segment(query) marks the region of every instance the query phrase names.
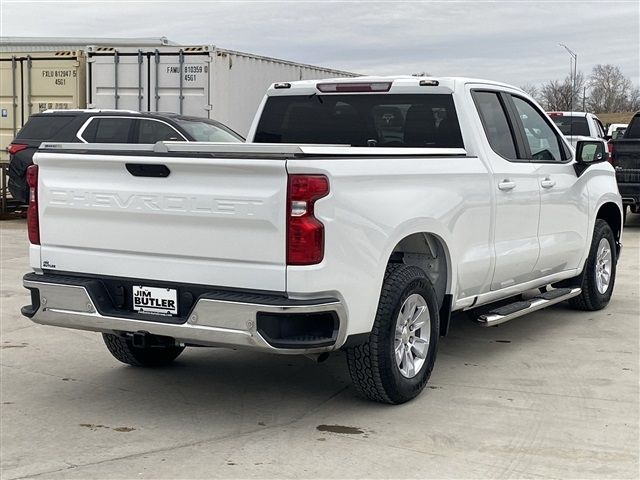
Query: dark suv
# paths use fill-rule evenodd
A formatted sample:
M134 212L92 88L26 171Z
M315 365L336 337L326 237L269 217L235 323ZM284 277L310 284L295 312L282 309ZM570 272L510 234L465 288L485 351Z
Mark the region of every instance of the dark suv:
M25 176L27 167L32 164L33 155L43 141L50 141L92 143L135 143L150 144L164 140L179 141L244 142L241 136L221 123L209 119L185 116L169 113L143 113L119 110L57 110L33 114L7 149L10 159L8 186L12 196L17 201L26 203L28 191Z

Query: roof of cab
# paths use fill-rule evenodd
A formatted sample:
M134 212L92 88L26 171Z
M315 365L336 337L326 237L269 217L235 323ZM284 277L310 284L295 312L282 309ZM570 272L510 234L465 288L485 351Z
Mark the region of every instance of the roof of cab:
M588 115L594 115L592 114L587 112L569 111L548 111L547 113L550 115L556 114L554 115L559 116L568 116L581 117L585 117Z
M490 80L470 78L466 77L437 77L425 76L397 75L395 76L367 76L344 78L335 78L311 80L304 80L288 82L279 82L272 85L268 90L268 94L275 94L286 95L287 91L292 93L294 92L298 93L302 90L310 90L317 91L316 87L318 84L345 83L393 83L389 91L391 93L398 90L415 87L425 88L425 86L420 87L420 81L438 81L437 86L428 85L432 88L438 88L454 92L456 85L464 85L469 83L503 87L522 91L520 88L507 84Z

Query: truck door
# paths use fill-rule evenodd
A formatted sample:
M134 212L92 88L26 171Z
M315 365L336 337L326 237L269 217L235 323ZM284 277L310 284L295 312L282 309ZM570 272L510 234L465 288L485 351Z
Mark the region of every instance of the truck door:
M510 95L516 115L515 122L519 130L525 134L525 153L535 170L535 174L540 186L541 204L538 237L540 244L540 255L535 267L536 275L540 277L567 270L579 268L588 237L588 216L589 210L587 186L587 176L578 177L572 165L572 153L563 143L559 134L545 115L533 104L526 99L515 95Z
M491 290L497 290L529 281L536 277L534 270L540 251L538 239L538 224L540 212L540 189L535 166L523 158L522 142L516 139L517 132L509 111L508 98L505 93L494 90L473 90L472 95L480 116L486 139L485 151L492 171L492 185L495 202L494 227L495 264Z

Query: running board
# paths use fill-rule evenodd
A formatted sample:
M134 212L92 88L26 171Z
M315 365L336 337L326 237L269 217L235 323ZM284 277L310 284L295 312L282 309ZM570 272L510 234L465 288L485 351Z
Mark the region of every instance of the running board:
M553 289L527 300L515 302L495 309L478 317L477 321L481 326L486 327L497 325L513 319L558 303L577 296L581 294L581 288L560 288L558 289Z

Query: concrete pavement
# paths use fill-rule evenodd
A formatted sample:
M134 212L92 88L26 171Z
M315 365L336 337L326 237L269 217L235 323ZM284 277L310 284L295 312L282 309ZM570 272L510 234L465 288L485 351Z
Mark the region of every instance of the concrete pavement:
M463 316L454 318L450 335L441 341L438 358L429 386L419 398L402 406L377 405L355 397L341 353L318 365L309 360L221 349L190 348L170 367L153 371L123 366L109 355L99 334L36 325L19 315L19 308L28 301L20 279L28 269L25 221L1 222L1 385L0 466L2 479L37 478L343 478L520 478L551 477L574 478L639 478L639 419L640 215L631 215L623 237L624 246L613 299L607 309L599 312L575 312L562 304L487 330L477 327Z

